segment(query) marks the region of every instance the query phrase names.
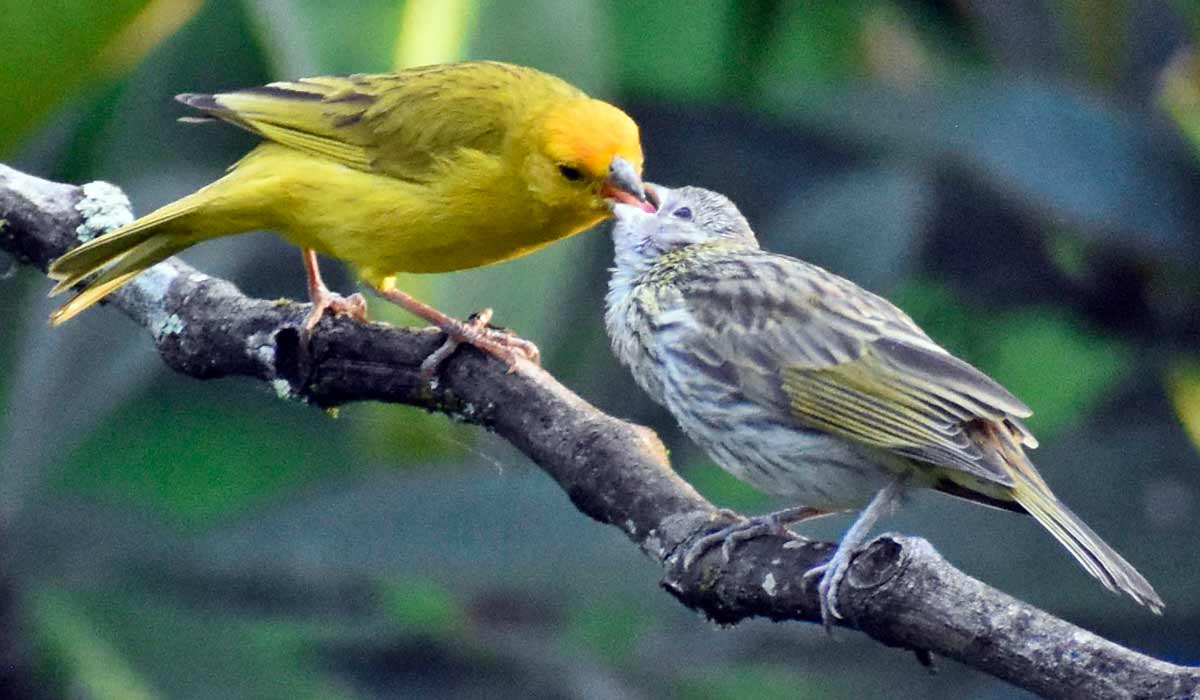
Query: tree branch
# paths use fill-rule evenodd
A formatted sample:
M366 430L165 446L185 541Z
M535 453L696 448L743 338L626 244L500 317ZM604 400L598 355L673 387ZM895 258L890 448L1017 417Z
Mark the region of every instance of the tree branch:
M679 554L689 543L729 520L670 469L664 448L653 431L604 415L532 364L510 375L501 364L468 347L457 351L443 366L435 387L423 386L418 377L420 362L440 344L440 332L324 318L307 350L300 345L298 331L308 305L246 298L232 283L207 276L171 258L109 297L109 302L149 331L163 360L176 371L201 379L244 375L272 384L278 393L326 408L363 400L395 402L444 413L495 431L515 445L557 481L579 510L598 521L616 526L665 569L664 588L684 604L725 625L758 615L775 620L820 621L815 581L802 578L805 571L826 559L834 545L768 535L740 545L730 563L723 562L718 548L684 571ZM845 625L861 630L884 644L944 655L1032 691L1054 697L1189 697L1200 689L1200 671L1155 660L1110 642L997 591L953 568L925 540L886 534L874 541L855 558L839 594ZM117 188L100 182L78 187L41 180L0 165L0 248L42 269L85 236L129 219L128 202Z

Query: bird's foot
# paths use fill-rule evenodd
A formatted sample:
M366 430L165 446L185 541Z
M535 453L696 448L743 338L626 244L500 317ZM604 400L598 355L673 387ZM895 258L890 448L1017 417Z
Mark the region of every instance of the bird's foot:
M495 328L488 325L493 315L493 309L487 308L474 314L464 322L447 316L438 320L438 325L448 336L446 341L421 363L420 376L424 383L431 382L440 365L463 343L471 345L497 358L506 364L509 373L516 371L519 362L523 360L538 364L540 360L540 352L535 344L519 337L507 330Z
M311 339L313 331L327 310L336 315L347 315L361 322L367 322L367 304L364 297L357 293L344 297L328 290L320 274L317 254L313 249L303 248L302 255L305 267L312 308L302 324L301 335L302 342L306 347Z
M784 537L795 537L785 526L822 516L832 512L820 509L801 506L774 512L764 516L745 518L728 509L720 509L720 515L737 518L739 521L701 537L689 547L684 556L683 564L684 570L688 569L709 550L720 544L723 563L728 564L738 543L766 535L776 535Z
M313 331L327 311L337 316L344 315L361 322L367 322L367 303L362 294L356 293L346 297L323 289L313 296L312 307L302 326L302 336L306 341L310 339Z
M702 556L717 545L721 546L723 563L727 564L731 559L733 551L738 542L749 540L782 528L778 522L773 521L769 515L752 518L742 518L728 509L721 509L721 515L740 517L739 521L712 532L698 539L687 549L683 561L683 566L686 571Z
M908 475L904 474L894 479L878 492L843 536L832 558L825 564L812 568L803 575L806 581L820 574L818 589L823 624L827 632L831 632L833 621L844 619L838 608L838 591L855 553L864 543L867 535L879 517L893 508L901 494Z
M519 362L524 360L539 364L540 353L536 345L504 329L494 328L488 325L492 315L492 309L485 309L475 314L464 322L450 316L396 288L394 278L387 278L377 288L378 294L441 329L448 337L444 344L421 363L420 374L423 383L430 384L440 365L462 343L472 345L504 362L510 373L516 371Z
M818 593L821 610L822 622L827 632L831 632L834 621L844 619L838 609L838 591L841 583L849 569L849 564L854 552L851 548L839 546L834 555L828 562L812 568L805 572L804 579L808 580L820 576L818 587Z

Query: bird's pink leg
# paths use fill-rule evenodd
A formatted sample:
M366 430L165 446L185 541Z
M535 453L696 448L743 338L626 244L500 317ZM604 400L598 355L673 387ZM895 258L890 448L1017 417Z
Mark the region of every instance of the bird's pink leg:
M336 315L347 315L361 322L367 322L367 305L364 297L357 293L344 297L330 291L326 286L320 274L316 252L309 248L304 248L302 252L310 296L312 303L312 309L306 318L302 327L302 335L308 339L327 309Z
M536 345L507 331L487 326L493 314L491 309L485 309L475 314L465 322L454 318L396 288L393 278L387 278L376 288L380 295L440 329L448 335L446 342L422 363L421 372L423 379L430 380L440 364L462 343L471 345L503 361L511 372L516 370L519 362L523 360L538 363L540 354Z

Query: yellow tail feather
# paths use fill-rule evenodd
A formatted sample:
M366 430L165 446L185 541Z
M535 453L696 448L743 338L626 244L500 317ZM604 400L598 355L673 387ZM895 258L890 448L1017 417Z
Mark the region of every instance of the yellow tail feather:
M143 240L130 249L119 250L114 258L109 259L117 261L99 277L74 297L51 314L49 323L56 326L68 320L94 304L148 268L190 245L190 239L167 235L153 237Z
M1156 614L1161 614L1164 604L1149 582L1130 564L1107 544L1042 485L1028 479L1020 468L1013 475L1016 482L1012 492L1013 498L1060 542L1084 568L1107 588L1115 592L1123 592Z
M167 205L123 227L89 241L58 258L49 268L48 275L59 282L51 292L52 296L71 288L88 276L117 261L134 248L154 237L167 236L177 236L186 228L179 219L199 208L200 202L194 194Z
M86 278L94 274L107 265L115 264L125 257L132 248L118 251L115 255L89 267L80 266L77 270L69 273L63 272L58 273L66 276L52 278L59 280L47 295L52 298L76 286ZM135 247L145 240L132 243Z

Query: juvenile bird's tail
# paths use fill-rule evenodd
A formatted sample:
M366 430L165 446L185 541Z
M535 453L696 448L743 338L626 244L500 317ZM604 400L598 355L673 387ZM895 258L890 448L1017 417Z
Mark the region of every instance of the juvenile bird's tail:
M1016 483L1012 492L1013 498L1060 542L1084 568L1110 590L1124 593L1156 614L1161 614L1164 604L1149 582L1129 563L1108 545L1081 520L1056 498L1036 474L1028 475L1019 467L1013 475Z
M201 202L192 194L163 207L121 228L91 240L54 261L49 270L49 276L59 282L50 292L51 296L67 291L95 273L102 274L50 316L51 325L58 325L75 316L146 269L200 240L192 219Z

